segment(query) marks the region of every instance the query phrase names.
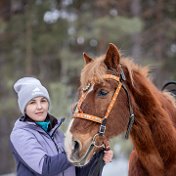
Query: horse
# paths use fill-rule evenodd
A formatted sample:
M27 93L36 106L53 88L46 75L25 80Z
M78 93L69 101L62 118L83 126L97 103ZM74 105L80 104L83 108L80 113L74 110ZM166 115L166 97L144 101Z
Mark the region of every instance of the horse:
M80 81L79 98L71 121L66 132L65 145L67 155L70 162L77 166L81 166L85 165L90 161L94 154L106 145L108 140L125 132L125 138L129 137L133 145L132 151L129 157L129 161L128 176L174 176L176 172L176 106L175 99L167 92L159 90L154 84L149 76L149 68L146 66L141 66L135 63L132 58L124 57L120 52L116 45L110 43L105 54L95 58L92 58L85 53L83 53L85 64L81 72Z

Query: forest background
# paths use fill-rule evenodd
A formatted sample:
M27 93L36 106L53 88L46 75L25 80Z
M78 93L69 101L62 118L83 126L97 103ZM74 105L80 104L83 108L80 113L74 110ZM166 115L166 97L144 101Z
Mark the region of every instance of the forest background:
M19 78L26 76L33 76L39 78L43 84L47 87L51 95L52 107L51 112L58 117L63 116L68 117L63 130L65 129L71 116L71 106L76 99L77 91L79 84L80 71L83 66L82 53L86 52L93 57L105 53L109 43L114 43L119 47L123 55L133 57L135 62L142 65L150 65L152 78L156 86L160 89L163 84L169 80L176 80L176 0L95 0L91 1L85 0L0 0L0 73L1 77L0 82L0 100L1 104L0 109L0 174L13 172L16 167L9 148L9 135L13 127L15 121L20 114L17 103L16 96L12 88L14 82ZM118 141L121 147L120 152L125 154L127 158L131 148L130 144L123 143L123 139L116 139L112 146Z

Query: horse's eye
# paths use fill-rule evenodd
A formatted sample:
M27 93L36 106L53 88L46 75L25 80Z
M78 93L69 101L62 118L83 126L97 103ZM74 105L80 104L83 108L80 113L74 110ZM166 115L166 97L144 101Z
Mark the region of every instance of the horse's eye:
M108 91L102 89L98 91L98 96L106 96L108 93Z

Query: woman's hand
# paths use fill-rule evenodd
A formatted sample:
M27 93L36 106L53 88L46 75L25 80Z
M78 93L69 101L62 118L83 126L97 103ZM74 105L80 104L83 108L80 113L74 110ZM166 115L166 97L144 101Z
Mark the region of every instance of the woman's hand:
M106 150L104 151L104 155L103 159L105 163L106 164L112 161L113 155L113 151L109 149L110 150Z
M113 155L113 151L110 149L110 145L109 140L105 140L104 142L105 146L104 155L103 159L105 163L106 164L110 162L112 162Z

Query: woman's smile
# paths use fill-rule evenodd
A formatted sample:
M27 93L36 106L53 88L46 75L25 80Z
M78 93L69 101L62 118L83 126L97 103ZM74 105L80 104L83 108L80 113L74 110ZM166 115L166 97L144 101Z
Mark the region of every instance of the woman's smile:
M35 121L45 121L46 117L48 112L49 104L46 98L42 97L37 97L35 98L34 98L27 104L26 109L26 113L29 117Z

